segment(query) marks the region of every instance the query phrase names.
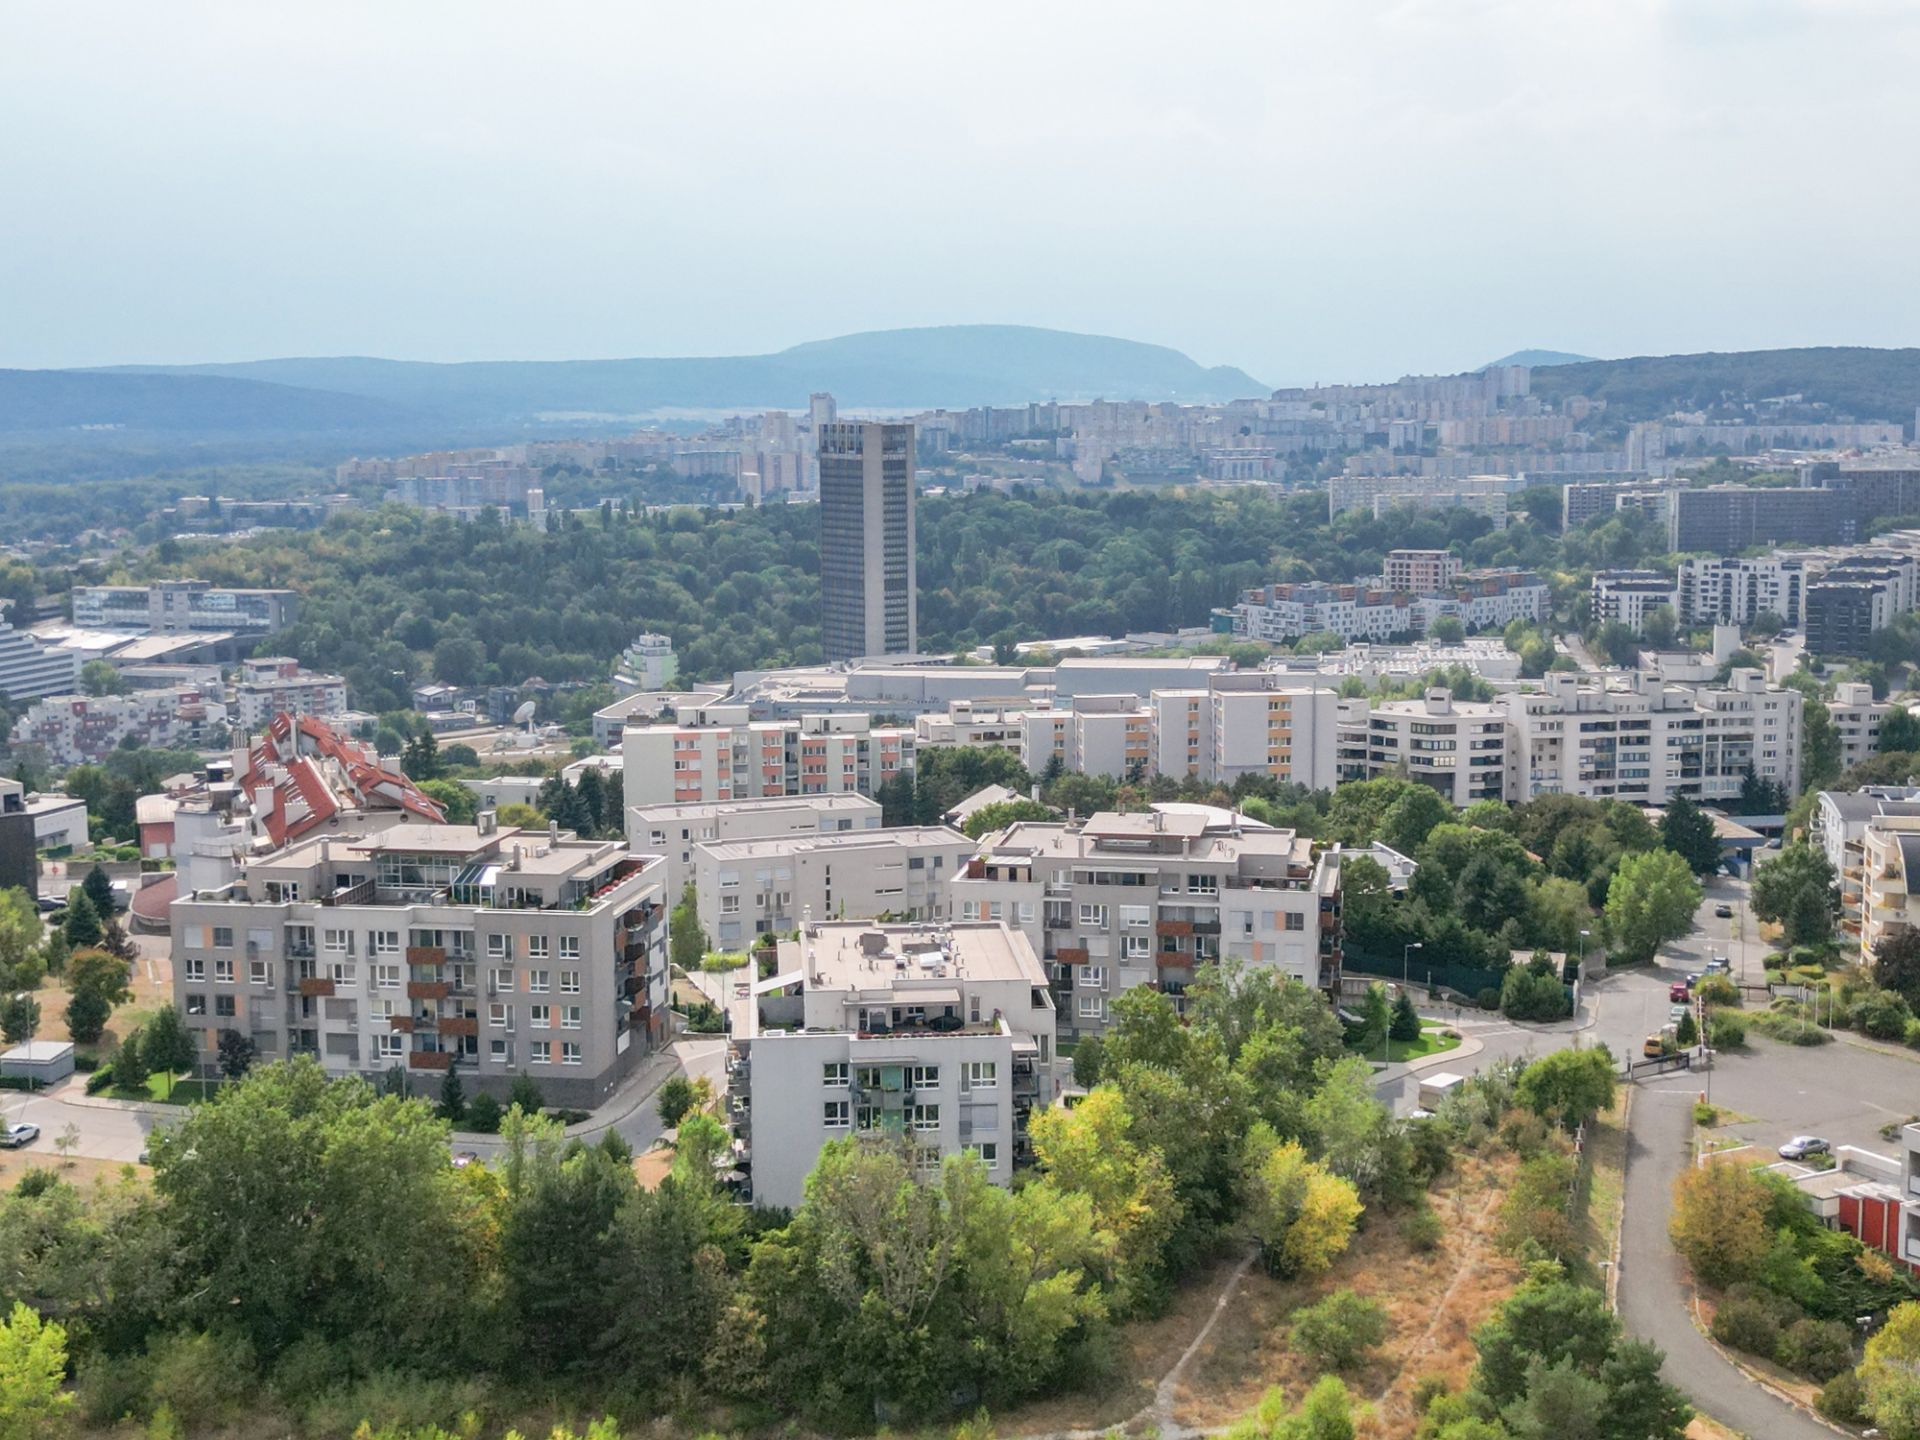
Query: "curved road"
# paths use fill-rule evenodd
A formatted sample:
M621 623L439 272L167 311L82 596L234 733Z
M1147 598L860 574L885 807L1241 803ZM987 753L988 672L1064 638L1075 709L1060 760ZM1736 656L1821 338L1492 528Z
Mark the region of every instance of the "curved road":
M1745 1435L1773 1440L1831 1440L1834 1430L1762 1389L1722 1355L1693 1325L1682 1263L1667 1235L1669 1199L1674 1181L1690 1161L1691 1107L1699 1089L1700 1077L1681 1075L1672 1079L1641 1083L1634 1098L1629 1136L1618 1296L1620 1314L1629 1333L1658 1344L1666 1353L1663 1376L1686 1393L1699 1409Z

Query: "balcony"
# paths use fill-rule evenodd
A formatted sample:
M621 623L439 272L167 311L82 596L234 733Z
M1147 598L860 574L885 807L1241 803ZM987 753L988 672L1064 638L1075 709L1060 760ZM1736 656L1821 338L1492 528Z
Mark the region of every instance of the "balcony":
M1161 937L1189 937L1195 933L1193 922L1184 920L1158 920L1155 925L1155 934Z
M409 1068L417 1070L432 1071L445 1071L451 1068L453 1056L450 1052L415 1050L409 1052L408 1059Z
M406 996L412 1000L428 1000L437 1001L446 999L450 991L449 983L438 981L409 981L406 986Z
M404 953L407 965L414 967L436 967L446 963L446 952L443 947L429 946L409 946Z
M1220 921L1216 920L1196 921L1192 923L1192 934L1196 936L1217 936L1222 933Z
M397 1033L413 1033L416 1028L416 1022L414 1017L410 1015L395 1014L389 1018L390 1031Z
M1060 947L1055 950L1052 958L1063 964L1083 964L1089 961L1089 950L1084 947Z
M471 1017L452 1016L439 1018L438 1029L443 1036L460 1037L476 1036L478 1032L477 1018Z
M336 986L334 980L316 977L300 978L297 985L298 994L305 998L331 997L335 994Z

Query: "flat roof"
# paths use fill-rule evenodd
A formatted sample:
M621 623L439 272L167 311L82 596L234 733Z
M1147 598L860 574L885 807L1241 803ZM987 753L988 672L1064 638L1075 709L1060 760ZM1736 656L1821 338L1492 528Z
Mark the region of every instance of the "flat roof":
M801 970L809 988L834 990L889 989L899 996L916 996L928 990L951 993L954 981L1022 981L1045 986L1045 973L1026 938L1002 922L974 922L943 925L883 925L871 923L825 923L803 928L801 940L780 942L781 971Z
M841 792L819 795L754 797L725 801L682 802L661 802L627 807L633 814L641 816L671 816L684 819L713 818L719 815L746 812L793 810L819 811L846 810L877 811L882 808L878 801L857 793Z
M809 852L920 845L954 844L970 848L976 843L958 830L942 826L907 826L813 834L809 833L699 842L699 849L719 860L746 860Z
M504 827L485 834L473 825L430 824L407 822L355 839L354 848L369 852L451 853L464 855L500 845L503 841L529 833L513 827Z
M1069 829L1064 822L1028 822L1017 822L1006 829L987 853L988 860L1010 860L1018 857L1165 864L1187 861L1231 862L1243 855L1284 856L1304 866L1312 862L1312 841L1289 830L1250 828L1238 835L1216 831L1195 834L1180 850L1158 851L1131 848L1115 850L1101 848L1100 839L1128 839L1156 832L1108 832L1105 838L1085 830ZM1171 829L1160 834L1177 834Z

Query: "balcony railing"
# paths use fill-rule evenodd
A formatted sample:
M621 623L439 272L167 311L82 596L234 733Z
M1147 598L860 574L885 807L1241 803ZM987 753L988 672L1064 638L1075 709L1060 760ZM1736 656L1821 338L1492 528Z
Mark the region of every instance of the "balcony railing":
M409 1068L431 1071L444 1071L451 1068L452 1058L451 1052L415 1050L408 1053Z
M305 998L330 997L335 994L336 986L332 979L316 977L300 978L297 983L298 993Z
M447 951L442 947L432 946L411 946L405 951L406 964L415 967L436 967L445 963Z
M439 1031L442 1035L454 1037L476 1036L478 1032L477 1018L457 1016L440 1017L438 1024Z
M442 1000L448 997L450 987L446 982L434 981L409 981L406 986L407 998L415 1000Z

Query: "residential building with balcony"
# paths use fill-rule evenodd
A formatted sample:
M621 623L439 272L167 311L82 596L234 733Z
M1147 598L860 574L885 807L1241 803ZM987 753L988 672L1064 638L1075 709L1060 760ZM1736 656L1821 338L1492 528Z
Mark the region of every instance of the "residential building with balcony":
M1338 988L1341 933L1338 870L1306 837L1267 827L1232 812L1169 806L1132 814L1102 812L1078 822L1021 822L983 838L978 852L951 890L959 920L1004 921L1025 935L1046 966L1063 1035L1102 1034L1116 998L1135 985L1152 984L1179 1000L1198 971L1224 956L1272 968L1319 989Z
M959 831L939 826L912 826L823 834L807 834L697 842L690 847L701 925L718 949L735 950L752 945L762 937L790 932L809 920L850 920L943 921L951 918L949 887L977 846Z
M1807 569L1802 560L1775 555L1756 557L1689 556L1680 561L1675 588L1679 619L1686 625L1729 623L1748 627L1760 613L1773 613L1791 628L1802 624Z
M128 743L145 748L199 750L224 742L230 710L197 685L133 691L123 695L60 695L38 699L17 718L10 736L13 747L37 746L50 764L62 767L99 761Z
M888 1136L909 1144L919 1173L932 1175L944 1157L972 1149L995 1184L1007 1185L1027 1152L1026 1126L1033 1109L1054 1099L1055 1011L1045 975L1028 937L1003 923L927 925L815 923L778 945L775 975L737 989L729 1006L728 1092L736 1161L755 1204L796 1208L824 1144L859 1135Z
M1853 792L1823 791L1818 794L1809 822L1810 841L1825 854L1838 879L1842 904L1841 926L1852 942L1858 942L1862 928L1865 835L1870 828L1897 828L1897 822L1910 820L1920 825L1920 786L1869 786Z
M310 1054L334 1075L377 1077L398 1066L424 1091L456 1065L466 1086L502 1096L521 1071L531 1074L551 1103L581 1108L599 1105L654 1046L670 1038L666 923L661 861L614 842L498 827L488 812L472 827L406 822L362 834L342 826L239 861L232 879L214 888L181 890L170 908L175 997L207 1068L214 1065L220 1032L238 1030L268 1059Z
M1388 552L1383 565L1383 576L1387 590L1401 593L1418 594L1436 593L1451 585L1462 570L1460 558L1447 550L1396 549Z
M874 795L886 779L913 768L915 737L912 727L879 727L864 715L810 715L797 720L753 721L745 704L702 705L674 722L625 727L622 737L625 797L628 806L722 802L754 798L846 794Z
M1840 741L1842 769L1847 769L1864 762L1878 752L1880 729L1885 718L1895 707L1892 703L1875 700L1871 684L1858 682L1836 684L1833 696L1825 703Z
M1508 759L1508 713L1497 703L1457 702L1446 688L1434 687L1418 700L1371 703L1360 699L1342 703L1337 762L1343 779L1364 779L1397 774L1432 787L1454 806L1463 808L1480 800L1506 798Z
M1647 613L1658 606L1676 606L1676 589L1673 579L1658 571L1640 570L1610 570L1596 572L1592 580L1591 601L1593 619L1598 623L1617 622L1625 625L1637 635L1644 634Z
M1549 792L1661 806L1680 793L1705 804L1724 805L1739 799L1748 771L1794 792L1799 782L1802 698L1797 691L1770 686L1758 670L1734 670L1727 685L1669 685L1642 671L1598 684L1584 676L1549 673L1538 693L1510 694L1499 700L1510 720L1508 800L1520 802Z
M344 714L348 708L344 676L306 671L294 659L277 657L246 660L241 667L241 674L231 687L229 711L235 724L248 732L262 727L278 715L325 717Z
M626 837L634 851L661 855L665 865L665 885L670 904L676 904L685 884L693 878L694 846L699 843L878 831L882 825L882 806L866 795L840 793L836 794L630 806L626 813Z
M1882 942L1920 924L1920 897L1913 892L1920 886L1920 815L1887 814L1870 821L1861 837L1861 860L1859 876L1859 944L1862 961L1870 961ZM1848 896L1843 883L1843 902Z

